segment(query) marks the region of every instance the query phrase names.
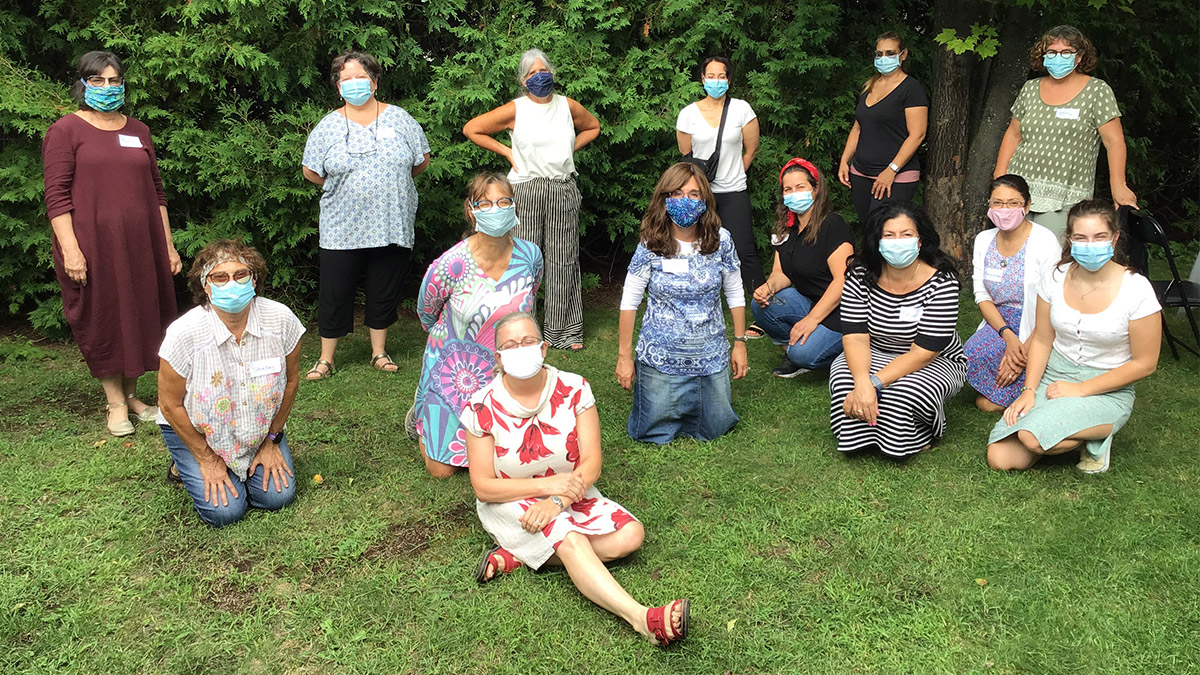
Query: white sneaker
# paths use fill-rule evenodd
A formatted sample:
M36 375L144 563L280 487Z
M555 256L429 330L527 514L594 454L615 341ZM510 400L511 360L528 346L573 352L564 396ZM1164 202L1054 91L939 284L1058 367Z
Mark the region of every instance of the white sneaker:
M1110 468L1111 444L1102 457L1098 459L1094 458L1085 450L1081 451L1081 460L1076 464L1077 468L1085 473L1092 474L1097 474L1106 472Z

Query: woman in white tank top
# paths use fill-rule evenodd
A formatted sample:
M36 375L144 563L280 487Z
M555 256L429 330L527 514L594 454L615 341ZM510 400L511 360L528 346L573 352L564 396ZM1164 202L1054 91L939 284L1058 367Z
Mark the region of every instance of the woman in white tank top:
M579 103L565 96L553 94L554 67L541 50L531 49L523 54L518 71L518 80L524 90L523 96L472 119L464 126L463 133L472 142L505 158L511 166L508 177L513 186L520 221L513 234L536 245L543 251L545 288L544 337L553 348L583 350L582 309L580 282L578 221L581 196L575 184L574 153L598 137L600 122ZM511 132L511 147L492 137L505 130Z

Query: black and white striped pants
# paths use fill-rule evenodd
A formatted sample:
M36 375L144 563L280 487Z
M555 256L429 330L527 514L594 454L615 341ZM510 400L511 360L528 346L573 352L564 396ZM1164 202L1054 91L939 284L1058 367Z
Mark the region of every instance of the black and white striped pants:
M514 185L514 195L520 222L513 231L514 235L537 245L543 253L544 265L543 286L545 290L543 314L543 335L551 347L562 349L583 341L583 322L579 257L579 235L578 220L581 198L574 179L534 178Z

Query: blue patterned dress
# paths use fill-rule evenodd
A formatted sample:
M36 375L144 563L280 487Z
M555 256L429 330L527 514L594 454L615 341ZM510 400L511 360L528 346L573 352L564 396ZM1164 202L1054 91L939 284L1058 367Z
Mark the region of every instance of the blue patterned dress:
M980 394L997 405L1008 406L1018 397L1026 379L1023 373L1007 387L996 387L996 377L1007 346L1004 340L986 321L965 344L964 349L968 362L968 382ZM1017 331L1022 321L1024 298L1025 257L1028 240L1014 256L1006 258L999 253L994 239L990 245L985 255L984 268L984 286L1005 323Z
M515 238L509 265L498 282L488 277L471 255L467 240L459 242L431 264L422 282L417 311L423 326L429 332L416 399L417 431L430 458L441 463L461 467L467 466L464 430L459 417L471 396L491 382L494 368L494 322L512 311L531 311L543 272L543 258L540 250L527 240Z

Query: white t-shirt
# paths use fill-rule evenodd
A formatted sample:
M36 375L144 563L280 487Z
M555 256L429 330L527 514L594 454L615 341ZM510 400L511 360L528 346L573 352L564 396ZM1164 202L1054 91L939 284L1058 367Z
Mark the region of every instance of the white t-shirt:
M576 139L575 127L569 106L570 101L566 96L554 94L549 102L544 104L536 102L525 96L515 99L515 117L511 137L515 167L507 174L511 183L522 183L536 177L558 179L570 178L576 173L573 161L574 144Z
M1077 365L1109 370L1122 366L1132 360L1129 333L1129 322L1161 311L1161 307L1149 281L1142 275L1126 271L1117 295L1109 306L1099 313L1084 314L1069 306L1064 298L1064 285L1069 264L1053 269L1044 276L1037 294L1051 305L1050 320L1055 332L1053 349Z
M743 148L742 128L757 117L751 107L745 100L728 98L729 111L722 137L722 147L716 176L711 185L713 193L727 193L745 190L747 186L745 170L742 162ZM711 126L705 119L697 104L692 103L681 110L677 118L676 129L691 136L693 157L708 159L715 150L718 127Z

